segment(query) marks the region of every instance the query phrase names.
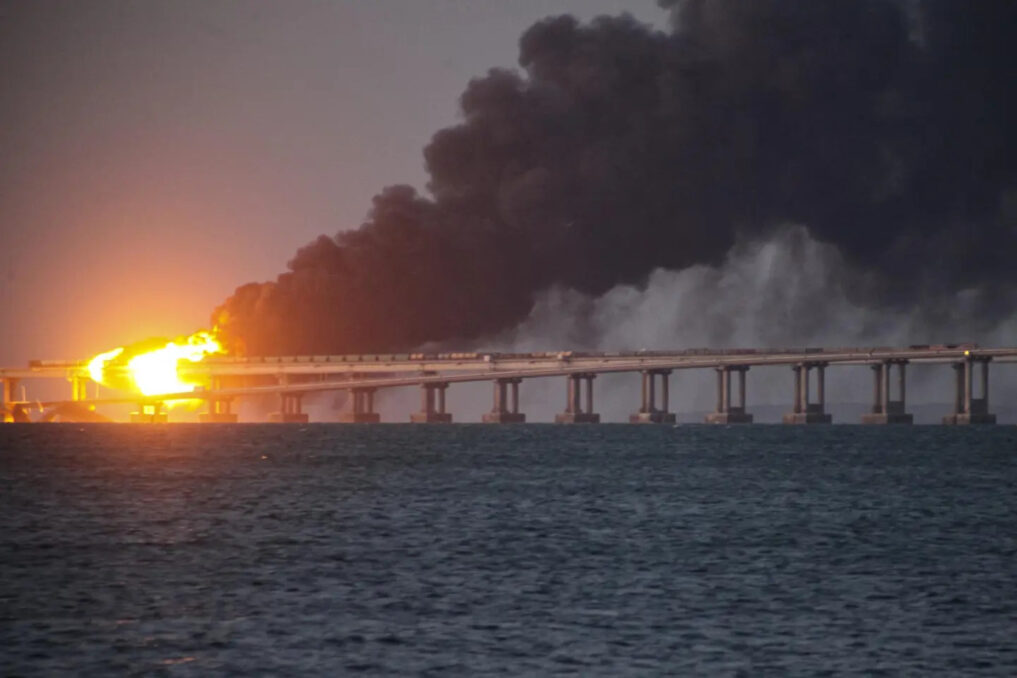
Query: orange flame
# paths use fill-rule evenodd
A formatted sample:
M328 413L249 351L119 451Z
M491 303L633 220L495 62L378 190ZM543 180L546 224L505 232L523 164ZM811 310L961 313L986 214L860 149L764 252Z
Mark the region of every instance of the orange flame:
M88 364L89 375L93 381L115 388L134 390L146 396L153 396L190 391L201 384L200 380L182 377L178 370L181 361L200 362L207 355L225 352L213 330L196 332L188 337L172 341L157 340L153 349L153 341L142 342L126 347L120 347L97 355Z
M103 383L104 375L104 371L107 364L119 356L124 351L123 346L118 348L102 353L94 357L89 363L87 368L90 378L97 383Z

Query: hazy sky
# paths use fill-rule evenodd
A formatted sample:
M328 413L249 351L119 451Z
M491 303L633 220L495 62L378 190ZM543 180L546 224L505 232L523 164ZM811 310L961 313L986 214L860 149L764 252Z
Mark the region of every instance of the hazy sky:
M627 11L643 21L663 26L667 15L651 0L416 0L92 2L0 2L0 300L3 304L0 365L18 365L31 358L77 358L148 336L175 336L206 326L211 310L242 282L274 278L297 248L320 234L358 226L377 190L393 183L425 184L421 150L435 130L456 122L457 98L468 80L494 66L515 66L517 38L534 20L567 12L583 18Z

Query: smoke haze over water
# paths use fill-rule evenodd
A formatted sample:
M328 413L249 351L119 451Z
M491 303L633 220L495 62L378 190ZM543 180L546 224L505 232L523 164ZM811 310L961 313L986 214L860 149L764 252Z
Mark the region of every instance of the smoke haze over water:
M520 39L519 71L497 70L469 83L461 98L462 124L439 131L425 150L429 196L402 185L382 189L360 229L323 237L299 250L277 281L242 285L214 314L228 341L249 354L389 352L426 345L602 348L921 342L990 339L1007 335L1016 275L1012 260L1017 237L1017 110L1012 74L1017 71L1017 4L1002 0L970 3L935 0L759 0L661 1L673 18L670 34L653 30L624 15L581 24L569 17L550 18L531 27Z

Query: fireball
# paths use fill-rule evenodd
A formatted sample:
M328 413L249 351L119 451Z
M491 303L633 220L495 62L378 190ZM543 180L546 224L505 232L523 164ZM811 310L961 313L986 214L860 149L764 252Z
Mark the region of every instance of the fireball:
M185 378L179 374L178 369L182 361L198 363L208 355L224 352L213 330L199 332L174 341L158 340L149 340L102 353L93 358L88 365L88 372L93 381L115 388L137 391L145 396L155 396L189 391L201 384L200 380Z
M122 346L117 348L100 354L96 356L89 362L87 367L90 378L97 383L103 383L104 370L107 364L116 358L124 351Z

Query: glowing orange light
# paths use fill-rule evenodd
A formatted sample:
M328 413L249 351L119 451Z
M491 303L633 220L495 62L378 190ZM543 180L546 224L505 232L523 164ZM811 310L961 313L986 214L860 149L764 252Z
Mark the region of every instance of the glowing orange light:
M140 392L147 396L175 393L191 390L197 383L185 381L177 372L178 364L182 359L194 363L199 362L208 354L223 352L220 344L209 332L199 332L186 339L185 343L168 342L164 347L134 356L127 362L127 368L133 381Z
M198 379L184 378L178 371L181 361L200 362L206 355L225 352L212 330L199 332L175 341L160 342L157 347L151 349L151 342L118 348L98 355L88 363L89 374L93 381L115 388L126 388L137 391L146 396L154 396L191 391L202 382Z
M87 368L90 378L97 383L103 383L103 374L106 364L120 355L124 351L123 347L119 347L110 351L95 356L89 363Z

